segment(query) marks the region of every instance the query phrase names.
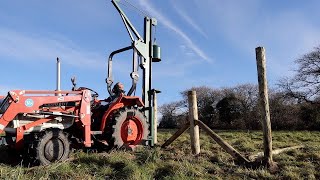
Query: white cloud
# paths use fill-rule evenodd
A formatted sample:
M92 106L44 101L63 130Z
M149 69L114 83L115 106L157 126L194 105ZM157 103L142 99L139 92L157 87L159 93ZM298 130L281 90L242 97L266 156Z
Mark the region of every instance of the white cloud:
M212 59L207 56L192 40L189 36L188 36L179 28L171 21L166 17L158 11L153 7L150 1L146 2L146 0L139 0L140 6L141 6L146 9L149 13L153 15L163 24L168 28L175 32L176 33L186 42L187 46L191 49L200 57L208 62L212 62Z
M197 31L203 36L206 38L208 38L207 34L200 28L200 26L195 23L193 19L184 12L181 8L182 7L178 7L175 3L173 3L173 7L175 10L183 19L184 20L193 28ZM173 2L175 2L174 0Z
M198 8L202 10L198 15L207 21L210 16L210 24L205 28L209 28L211 32L215 32L223 38L235 49L241 52L239 55L244 55L249 58L252 62L255 62L254 48L258 46L265 46L267 55L268 70L274 79L287 75L291 75L294 67L294 60L310 50L314 47L320 44L320 27L311 20L315 18L308 12L307 8L284 8L276 10L270 8L277 5L272 2L268 2L268 6L257 0L231 1L206 0L201 3L197 3Z
M38 35L28 35L21 33L8 29L0 28L0 56L13 58L17 60L23 60L27 59L31 61L47 61L55 59L56 57L60 57L64 63L79 67L99 68L104 67L105 62L104 61L105 57L97 53L87 51L75 45L70 41L63 39L58 39L47 37L42 37Z

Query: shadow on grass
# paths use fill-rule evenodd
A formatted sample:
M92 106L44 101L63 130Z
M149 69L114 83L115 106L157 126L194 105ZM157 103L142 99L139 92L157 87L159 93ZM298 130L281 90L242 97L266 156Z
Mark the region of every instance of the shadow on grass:
M175 174L174 170L175 169L171 167L173 166L167 165L169 166L161 167L157 169L156 170L154 174L154 179L164 179L166 177L171 177Z
M120 159L118 160L112 160L107 157L99 156L92 156L93 154L89 155L91 156L81 157L80 157L72 161L75 164L81 164L86 165L90 168L94 168L90 171L95 172L94 166L95 167L104 168L109 167L113 170L109 173L111 174L106 174L106 179L127 179L131 177L134 171L134 170L128 161L124 161Z
M0 163L13 167L19 165L28 166L24 161L22 156L21 153L20 153L13 149L7 146L0 146Z

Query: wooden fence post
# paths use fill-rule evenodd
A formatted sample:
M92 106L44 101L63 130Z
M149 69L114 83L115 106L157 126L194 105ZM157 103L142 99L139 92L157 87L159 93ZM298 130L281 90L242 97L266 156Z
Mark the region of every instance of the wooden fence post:
M157 105L157 93L159 93L162 91L154 90L153 93L153 109L154 113L153 111L154 124L153 128L155 129L153 129L154 133L154 144L157 144L158 143L157 134L158 117L157 115L158 111L157 108L158 110Z
M263 118L262 121L263 132L264 138L263 136L264 150L264 156L263 160L266 162L269 167L274 165L272 157L272 138L271 129L270 114L268 96L268 90L266 74L266 62L265 51L264 47L258 47L255 49L256 53L256 58L258 77L259 88L260 104L262 111Z
M200 148L199 131L199 127L196 123L195 125L195 120L198 120L198 109L197 104L196 91L189 91L188 94L189 113L190 129L191 147L192 151L194 155L198 155L200 152Z

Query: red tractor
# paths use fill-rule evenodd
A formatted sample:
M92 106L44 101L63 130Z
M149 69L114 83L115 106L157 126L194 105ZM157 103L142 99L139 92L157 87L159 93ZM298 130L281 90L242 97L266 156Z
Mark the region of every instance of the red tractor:
M90 88L83 87L77 88L76 86L75 79L72 79L73 87L71 91L64 91L60 90L60 63L58 59L58 66L57 91L12 90L5 96L0 97L0 135L1 133L0 143L8 146L24 154L34 162L46 165L56 161L62 161L68 158L71 148L92 148L105 149L125 147L132 148L140 144L153 146L153 111L152 100L154 91L151 88L152 76L151 72L152 62L160 62L160 47L152 43L152 27L156 25L156 20L145 16L144 23L144 38L141 37L119 6L116 0L111 0L118 11L132 40L132 45L115 51L110 54L108 61L108 76L106 79L108 92L111 96L107 99L98 99L98 93ZM112 73L112 59L114 55L132 49L133 51L133 70L131 74L132 82L132 86L126 95L118 92L112 89L113 82ZM131 96L135 91L139 75L138 72L139 67L143 69L142 76L142 98L135 96ZM137 37L133 37L132 32Z

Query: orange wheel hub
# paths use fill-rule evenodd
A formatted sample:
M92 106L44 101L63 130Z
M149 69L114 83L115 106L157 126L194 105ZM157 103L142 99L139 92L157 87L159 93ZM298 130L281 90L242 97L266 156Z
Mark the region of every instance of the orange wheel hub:
M128 117L123 123L121 126L121 137L123 141L125 144L134 145L138 144L142 139L143 131L144 131L143 128L142 124L139 119L138 119L135 117Z

